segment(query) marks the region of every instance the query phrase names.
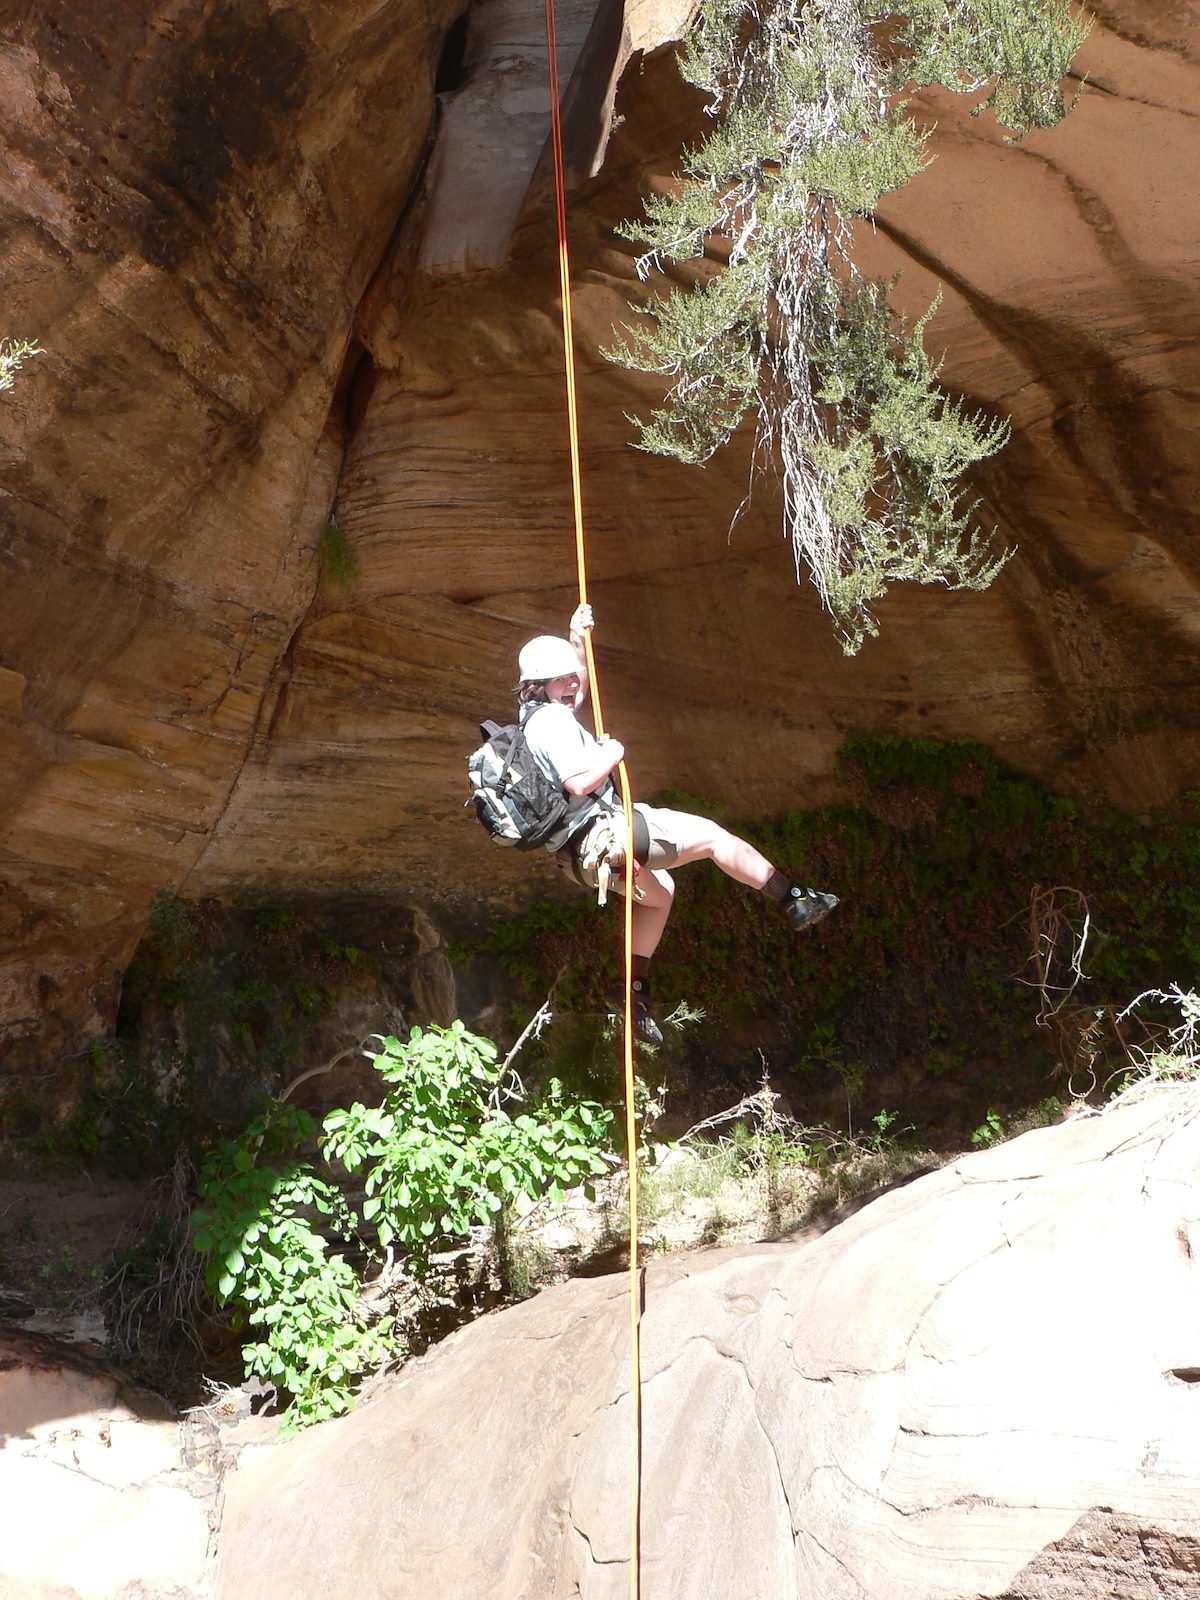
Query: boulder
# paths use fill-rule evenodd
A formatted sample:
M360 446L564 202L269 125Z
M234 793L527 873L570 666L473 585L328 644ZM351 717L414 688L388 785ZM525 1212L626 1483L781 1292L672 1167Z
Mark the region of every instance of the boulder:
M880 1197L835 1225L785 1240L649 1261L643 1278L640 1551L643 1600L1049 1600L1194 1594L1200 1555L1200 1100L1191 1088L1163 1090L963 1158ZM245 1450L226 1479L216 1599L459 1600L468 1595L616 1600L629 1592L631 1411L627 1279L573 1281L465 1329L382 1385L356 1412L288 1441Z

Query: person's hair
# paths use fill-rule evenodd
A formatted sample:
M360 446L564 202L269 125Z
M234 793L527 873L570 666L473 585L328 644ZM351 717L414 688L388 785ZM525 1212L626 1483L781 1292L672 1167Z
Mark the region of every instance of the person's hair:
M524 680L519 685L517 691L518 704L523 705L546 700L546 680Z

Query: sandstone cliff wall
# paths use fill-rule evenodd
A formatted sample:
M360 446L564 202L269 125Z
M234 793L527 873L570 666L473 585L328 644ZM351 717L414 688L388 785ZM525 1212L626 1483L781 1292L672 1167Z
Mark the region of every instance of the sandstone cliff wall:
M434 66L453 4L407 7L399 0L227 9L185 4L25 6L0 31L2 332L36 337L44 348L0 408L4 582L0 661L3 902L0 1015L5 1040L43 1042L102 1025L156 889L185 885L223 811L317 582L314 548L336 487L344 439L336 383L348 351L353 315L410 192L431 129Z
M2 644L5 917L0 998L5 1039L36 1054L104 1023L155 889L247 899L347 895L411 898L473 915L552 883L550 868L500 859L460 811L462 760L479 717L504 710L522 637L563 623L574 601L556 276L544 162L534 175L505 265L439 278L418 265L427 192L415 189L433 124L435 66L454 6L245 7L237 23L197 4L29 9L0 35L4 326L47 347L0 405L5 574ZM834 748L848 732L970 734L1074 795L1142 810L1197 782L1196 332L1199 8L1186 0L1110 0L1080 61L1088 86L1067 122L1014 148L947 98L930 100L938 162L861 233L863 265L904 272L900 296L913 311L946 291L930 336L949 387L1014 420L1013 443L977 482L986 513L1018 552L991 594L900 593L882 608L883 637L847 661L791 562L768 490L730 532L746 469L736 448L698 471L633 452L624 416L653 397L598 355L642 287L613 228L666 173L698 116L665 50L625 70L604 168L573 191L571 213L588 517L607 713L643 795L670 783L762 813L830 795ZM603 10L573 90L594 132L620 57L677 29L641 7L618 29ZM358 573L348 589L319 581L314 549L333 498Z
M830 795L835 746L848 734L876 730L982 738L1008 760L1080 797L1138 809L1158 804L1198 777L1195 373L1197 223L1178 205L1197 157L1198 11L1104 13L1080 63L1088 88L1064 125L1014 146L948 96L929 100L938 161L859 238L863 264L885 275L903 268L900 298L915 314L942 288L944 302L929 334L949 387L1014 422L1010 448L977 479L984 512L1017 554L991 594L901 591L882 608L882 638L847 661L806 583L796 584L769 488L729 532L745 487L746 453L735 448L696 470L634 452L625 413L649 408L653 391L600 356L639 295L631 251L611 230L665 174L698 117L665 52L627 73L618 97L619 126L599 177L574 193L571 222L587 523L607 721L625 740L641 794L672 784L762 813ZM574 573L552 218L543 174L533 189L506 267L465 277L433 279L394 264L387 293L365 306L359 329L373 361L338 493L339 516L360 572L347 594L324 593L299 632L286 716L250 763L192 882L220 894L284 879L303 890L325 871L428 894L467 899L528 884L529 868L481 850L460 810L460 766L478 717L508 706L516 647L532 631L562 626L573 602Z

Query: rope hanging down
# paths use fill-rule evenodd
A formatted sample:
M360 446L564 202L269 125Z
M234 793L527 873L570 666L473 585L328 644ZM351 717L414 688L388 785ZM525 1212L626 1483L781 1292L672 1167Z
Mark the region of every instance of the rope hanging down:
M631 1368L630 1389L632 1430L630 1524L630 1598L636 1600L640 1592L641 1411L640 1406L640 1293L638 1247L638 1180L633 1058L632 991L633 826L631 792L625 760L617 768L625 820L624 967L624 1070L627 1158L629 1181L629 1306L631 1337ZM570 462L574 515L579 603L587 604L587 581L571 305L563 150L557 60L554 0L545 0L552 148L560 281ZM584 631L584 644L597 736L604 734L603 714L589 629Z

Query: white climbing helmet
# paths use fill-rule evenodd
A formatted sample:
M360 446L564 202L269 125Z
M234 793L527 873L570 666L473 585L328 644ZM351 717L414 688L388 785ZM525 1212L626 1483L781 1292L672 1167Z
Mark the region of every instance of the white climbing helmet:
M519 653L518 664L519 674L521 682L539 682L558 677L579 673L580 669L578 657L574 647L569 641L558 636L544 635L528 641Z

